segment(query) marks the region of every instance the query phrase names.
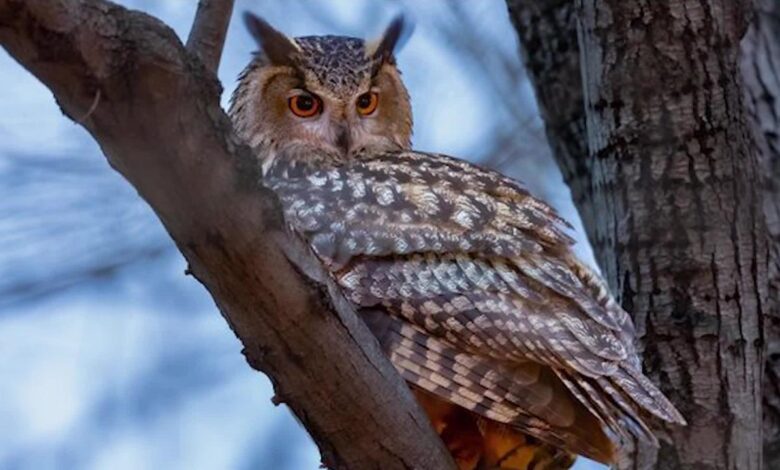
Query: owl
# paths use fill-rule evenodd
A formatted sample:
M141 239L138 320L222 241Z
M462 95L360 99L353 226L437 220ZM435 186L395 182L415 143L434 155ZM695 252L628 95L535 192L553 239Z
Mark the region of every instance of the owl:
M264 184L278 194L289 230L306 241L333 281L371 329L398 372L407 382L460 468L569 468L576 453L610 465L619 457L622 446L632 435L655 443L648 422L686 423L680 413L643 374L634 344L635 332L628 314L613 300L603 282L573 255L567 225L548 204L532 196L520 183L493 171L447 156L411 149L412 119L410 100L394 58L405 29L403 18L395 19L377 41L337 36L288 37L257 17L247 13L244 20L261 49L242 73L229 109L236 131L253 148Z

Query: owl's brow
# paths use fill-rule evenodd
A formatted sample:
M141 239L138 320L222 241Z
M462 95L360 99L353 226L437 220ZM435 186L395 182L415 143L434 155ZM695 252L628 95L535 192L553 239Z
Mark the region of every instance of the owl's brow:
M265 81L260 91L260 95L265 95L272 84L279 80L286 78L291 78L295 80L295 83L292 85L296 88L305 88L305 81L298 70L294 68L292 68L290 73L285 71L277 74L272 75L269 79Z

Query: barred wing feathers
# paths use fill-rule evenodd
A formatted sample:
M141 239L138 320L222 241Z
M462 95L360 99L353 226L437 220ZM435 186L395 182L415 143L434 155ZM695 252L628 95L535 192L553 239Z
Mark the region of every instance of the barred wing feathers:
M267 172L264 181L280 195L288 223L309 240L313 248L352 302L371 313L373 329L406 381L491 419L515 425L536 437L605 462L611 454L610 441L625 437L626 430L646 439L654 440L643 419L650 415L674 423L685 423L681 415L641 372L633 342L635 330L627 314L613 301L602 281L572 256L564 222L548 205L534 198L512 179L447 156L415 152L395 152L361 157L339 164L313 166L300 159L280 159Z

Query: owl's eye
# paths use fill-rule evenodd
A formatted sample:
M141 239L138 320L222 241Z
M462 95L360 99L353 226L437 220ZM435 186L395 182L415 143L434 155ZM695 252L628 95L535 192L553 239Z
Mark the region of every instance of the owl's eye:
M359 96L357 100L356 105L358 111L361 115L366 116L372 114L376 110L378 103L378 93L374 92L368 92Z
M293 96L289 98L288 102L290 110L297 116L305 118L311 117L318 113L321 107L320 100L313 95L304 93Z

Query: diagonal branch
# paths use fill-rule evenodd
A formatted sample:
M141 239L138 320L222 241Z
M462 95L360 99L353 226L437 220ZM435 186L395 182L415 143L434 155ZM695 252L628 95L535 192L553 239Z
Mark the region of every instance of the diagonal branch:
M225 318L244 346L243 352L251 366L270 375L279 399L289 405L319 445L325 464L332 468L452 468L451 459L403 382L360 319L328 285L305 245L286 236L276 196L257 182L254 160L248 148L237 139L219 103L220 87L211 73L183 47L172 30L154 18L101 0L0 0L0 45L50 89L66 116L85 118L82 124L100 145L112 167L119 171L152 207L189 263L191 272L208 289ZM324 280L321 285L305 279L300 270ZM99 104L92 106L99 91Z
M234 5L234 0L200 0L198 6L194 22L186 43L187 50L192 54L200 58L205 67L216 74L218 69L230 20Z

